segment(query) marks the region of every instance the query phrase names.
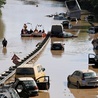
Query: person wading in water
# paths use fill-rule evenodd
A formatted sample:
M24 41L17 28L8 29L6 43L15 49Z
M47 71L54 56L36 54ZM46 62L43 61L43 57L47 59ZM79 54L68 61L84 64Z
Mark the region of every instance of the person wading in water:
M4 38L2 42L3 47L6 47L7 45L7 40Z

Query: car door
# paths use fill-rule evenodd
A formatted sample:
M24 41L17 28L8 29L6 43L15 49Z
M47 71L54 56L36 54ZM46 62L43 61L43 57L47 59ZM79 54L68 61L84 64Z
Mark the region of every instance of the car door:
M28 91L26 89L25 84L24 86L23 82L16 80L16 81L13 85L13 86L19 95L19 96L24 98L28 98Z
M70 79L71 83L76 84L77 78L77 71L75 71L70 77Z
M45 73L45 68L44 68L40 65L38 66L37 66L36 79L39 79L37 81L43 82L44 81L44 77L41 76L46 76ZM43 78L40 78L41 77Z
M88 54L88 64L94 64L95 62L95 55L93 54Z
M49 76L41 76L43 77L39 77L37 80L36 78L36 83L38 87L39 90L48 90L50 87L50 81ZM40 81L38 80L42 78L44 78L44 81L42 82L38 82Z

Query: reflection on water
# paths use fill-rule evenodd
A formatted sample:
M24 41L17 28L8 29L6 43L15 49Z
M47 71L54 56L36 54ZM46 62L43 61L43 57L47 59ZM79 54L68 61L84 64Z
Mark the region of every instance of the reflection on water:
M84 87L81 89L77 89L77 87L73 85L70 85L70 90L72 94L73 94L75 98L98 98L98 88L94 87Z
M5 55L7 52L7 48L5 46L2 50L3 54Z
M89 34L89 40L97 39L98 37L98 33L94 34Z
M57 3L59 2L52 0L41 0L41 3L40 0L20 0L24 2L24 4L35 5L37 5L38 8L38 5L43 4L44 6L57 7L65 7L64 1L63 3L61 2ZM51 3L51 1L52 1L52 2Z
M39 91L39 95L34 97L28 97L31 98L50 98L49 92L48 91L44 92L46 91Z
M78 34L78 37L74 38L51 38L51 43L54 41L59 41L65 43L64 47L65 47L64 53L67 54L74 54L72 55L79 53L77 54L83 53L87 53L92 50L92 46L90 40L89 42L89 37L87 31L86 33L86 29L85 32L83 32L80 30L75 30L72 32Z
M55 42L56 41L64 42L64 41L68 39L60 38L53 37L52 39L51 37L51 43Z
M28 40L32 40L34 38L32 37L21 37L21 40L25 41Z
M4 36L5 26L1 18L3 17L0 17L0 39L4 38Z
M34 5L38 4L38 0L33 0L35 1L31 0L20 0L24 2L24 4L33 5Z
M51 50L52 57L61 58L64 52L65 51L59 50L61 51L57 50Z

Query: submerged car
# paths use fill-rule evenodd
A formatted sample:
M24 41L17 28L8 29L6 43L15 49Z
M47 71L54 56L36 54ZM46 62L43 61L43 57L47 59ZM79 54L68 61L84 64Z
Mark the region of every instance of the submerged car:
M79 88L85 86L90 86L94 87L98 86L98 78L96 74L97 73L92 70L86 69L88 70L77 70L72 73L72 74L67 77L68 82L68 86L69 84L73 84L77 86L77 88Z
M70 21L73 22L73 21L78 22L78 19L75 17L70 17Z
M39 92L38 87L34 79L30 77L20 77L22 78L18 78L15 82L14 84L13 82L13 86L18 93L20 97L27 98L29 98L31 96L37 96L38 94L38 90Z
M13 88L9 85L5 85L1 87L0 88L0 98L20 98L20 97L14 88Z
M94 21L95 20L95 16L93 15L87 15L89 16L85 17L85 20L88 21Z
M55 41L57 42L53 42L51 45L51 50L64 50L64 44L61 42Z
M60 15L56 14L58 15L54 15L54 20L68 20L64 15Z
M72 28L72 26L69 20L64 20L66 21L62 21L62 23L60 24L62 24L64 28L68 28L68 29Z
M98 26L92 26L86 31L90 34L94 34L98 33Z

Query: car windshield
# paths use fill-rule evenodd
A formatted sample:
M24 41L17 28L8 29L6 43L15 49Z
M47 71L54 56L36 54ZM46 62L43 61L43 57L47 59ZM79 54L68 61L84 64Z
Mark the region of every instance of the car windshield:
M84 73L83 76L86 77L96 77L96 73L92 72L88 72L90 73Z
M34 70L30 68L18 68L18 70L16 70L16 74L19 75L30 75L34 74Z
M58 47L59 46L60 48L61 44L53 44L54 47Z
M25 87L29 88L33 86L37 86L36 85L35 81L31 80L27 81L23 81L23 83L27 86Z

